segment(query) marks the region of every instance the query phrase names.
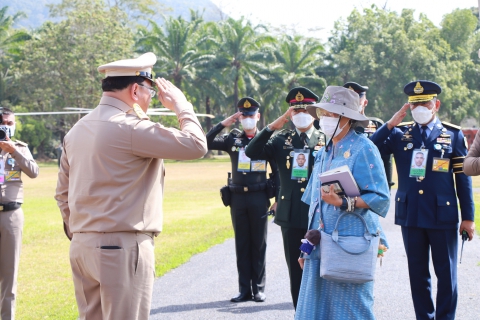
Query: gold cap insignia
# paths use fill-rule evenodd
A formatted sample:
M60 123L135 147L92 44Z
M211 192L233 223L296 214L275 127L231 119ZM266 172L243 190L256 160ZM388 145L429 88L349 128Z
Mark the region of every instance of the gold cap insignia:
M135 74L137 75L135 76L140 76L140 72L138 71L137 70Z
M247 99L244 103L243 107L246 108L250 108L251 106L251 104Z
M304 99L304 97L299 91L295 97L296 101L303 101Z
M424 89L421 85L420 82L417 82L415 87L414 88L414 93L419 94L423 93Z
M354 91L355 91L350 85L348 89Z

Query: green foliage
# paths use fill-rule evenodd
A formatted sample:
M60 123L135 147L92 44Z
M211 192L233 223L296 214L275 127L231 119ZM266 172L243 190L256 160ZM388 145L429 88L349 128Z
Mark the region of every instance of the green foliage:
M9 6L5 6L0 9L0 102L7 100L13 101L17 100L17 97L11 94L7 89L13 79L10 68L11 64L19 60L19 52L25 41L29 40L31 37L26 31L14 29L13 26L15 22L25 16L21 11L12 16L7 14Z
M106 8L102 0L87 0L79 2L73 2L71 10L66 12L67 19L58 23L47 22L37 32L34 38L26 43L22 52L22 59L15 65L16 79L18 94L23 97L21 103L29 111L60 111L67 107L86 108L92 108L96 106L101 92L100 83L102 76L97 70L97 66L114 60L133 56L132 50L133 40L132 32L125 24L125 14L116 8ZM62 138L72 125L78 120L77 116L45 116L40 120L56 136ZM42 149L46 148L45 141L40 144L39 156L43 155Z
M458 123L469 114L477 115L476 105L478 101L478 92L472 92L463 76L465 68L471 65L468 53L472 51L471 42L476 24L470 10L459 10L445 16L442 23L446 29L438 29L425 15L420 15L419 21L414 19L413 10L404 9L400 15L373 6L361 13L355 9L345 21L338 21L335 25L333 35L329 40L331 49L328 68L335 71L328 79L331 84L340 85L347 81L355 81L369 86L368 97L370 102L366 110L368 115L387 119L407 101L402 87L409 82L418 79L427 79L439 83L442 87L440 116L445 120ZM458 41L456 28L462 24L462 32L466 32Z
M11 27L22 17L21 12L9 17L6 6L0 10L0 99L4 106L22 106L22 111L59 111L66 107L89 108L95 107L101 94L100 83L102 77L96 70L99 65L118 59L129 58L148 51L154 52L158 58L154 73L171 81L183 90L197 112L213 114L216 119L202 118L206 130L233 113L237 102L242 96L251 96L261 103L262 126L280 116L288 107L284 100L287 93L293 86L307 86L320 96L327 85L341 85L347 81L354 81L369 86L367 115L387 119L407 101L402 87L411 80L424 79L436 81L442 86L440 118L457 124L467 117L479 118L480 86L480 60L477 53L480 43L476 8L455 11L445 15L440 27L435 26L424 14L415 19L414 10L406 9L399 13L384 10L374 6L361 11L353 10L347 19L337 21L327 44L293 33L270 31L266 26L256 25L244 18L236 19L228 18L219 22L206 22L203 16L205 11L190 10L190 18L166 16L158 18L166 10L157 10L160 5L156 0L146 0L141 3L131 0L65 0L50 6L52 16L65 19L57 22L47 22L29 34ZM47 116L26 122L25 130L19 130L20 135L32 145L40 156L52 153L53 141L57 144L80 116ZM164 125L178 127L175 117L153 117ZM186 2L179 2L175 5L168 1L162 3L164 9L171 6L175 13L179 6L184 9ZM152 106L159 106L158 99L154 99ZM45 135L45 130L52 131L50 136ZM40 130L38 135L34 136L34 130Z

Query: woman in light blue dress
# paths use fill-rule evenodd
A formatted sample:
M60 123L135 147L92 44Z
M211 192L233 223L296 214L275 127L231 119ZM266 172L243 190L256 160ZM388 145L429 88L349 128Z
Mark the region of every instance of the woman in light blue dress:
M380 235L382 244L388 247L379 220L379 215L384 218L389 208L390 196L383 164L378 149L364 134L358 134L353 130L358 124L366 126L368 119L358 111L359 105L359 95L353 91L342 87L328 86L321 101L307 109L315 118L319 119L321 128L327 136L332 137L331 142L319 151L315 159L315 165L309 183L302 199L306 203L310 205L309 216L309 229L319 229L320 223L323 223L323 231L331 235L339 215L346 211L345 200L333 192L332 185L329 194L320 189L321 182L318 176L323 172L342 166L347 165L356 181L361 193L355 204L354 212L360 214L366 220L369 233ZM301 287L296 311L295 319L362 320L375 319L373 312L373 281L361 284L345 283L326 280L320 277L320 250L318 245L309 255L299 261L304 267ZM365 230L362 221L353 215L348 215L341 220L338 233L343 236L362 236Z

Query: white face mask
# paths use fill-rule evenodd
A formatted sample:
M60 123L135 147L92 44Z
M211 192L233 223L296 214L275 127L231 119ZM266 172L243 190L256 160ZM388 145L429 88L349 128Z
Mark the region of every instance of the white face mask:
M257 122L256 118L243 118L245 119L241 119L241 123L244 130L251 130L255 128L256 126L256 122Z
M10 136L10 138L14 136L15 130L15 124L11 126L7 126L5 127L9 128L10 134L9 138Z
M311 125L312 121L313 123L313 118L310 114L301 112L292 116L292 121L296 128L302 129L306 128Z
M422 106L417 106L415 109L411 110L412 116L415 121L419 124L425 124L429 122L432 118L433 114L433 107L431 110L426 107Z
M343 130L348 123L347 121L345 125L335 131L336 128L338 123L340 120L339 118L329 117L324 116L320 118L320 126L323 132L328 136L332 138L338 136ZM335 135L333 135L334 133L335 132Z

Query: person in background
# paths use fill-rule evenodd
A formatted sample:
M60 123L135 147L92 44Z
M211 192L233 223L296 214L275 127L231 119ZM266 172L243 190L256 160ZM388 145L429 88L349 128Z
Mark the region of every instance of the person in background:
M475 227L474 220L474 208L471 178L463 174L463 164L467 151L466 141L460 127L441 120L437 117L441 103L437 96L443 91L437 83L425 80L416 80L405 85L403 90L409 100L393 115L391 119L372 135L371 139L383 155L394 154L399 184L395 198L395 224L400 225L407 257L412 298L417 319L455 319L458 295L457 274L457 257L459 233L466 232L472 241ZM430 255L438 281L436 305L432 298L431 276L429 269ZM417 169L411 168L412 159L419 151L425 155L426 163L425 169ZM401 123L410 109L414 122ZM461 222L459 227L459 218L458 201L460 205Z
M228 187L231 193L230 209L235 238L235 243L239 288L239 293L231 298L231 302L240 302L249 301L262 302L266 300L265 289L266 248L269 201L267 194L267 160L270 165L273 175L278 176L277 166L271 158L259 161L253 161L245 154L245 149L258 132L257 123L260 118L259 108L260 104L251 97L246 97L239 100L237 104L238 111L215 126L207 134L208 150L220 150L228 153L230 157L232 166L232 174L231 183ZM239 120L241 123L243 130L234 129L226 134L218 135L223 129L232 125Z
M30 178L36 178L39 173L39 168L32 155L26 143L19 141L12 141L10 138L14 137L15 127L15 116L12 110L5 108L0 108L0 117L1 121L0 132L0 187L1 191L0 198L0 317L2 320L15 319L15 310L18 272L22 239L24 216L21 206L24 202L23 183L22 177L24 173Z
M478 130L472 145L471 145L463 164L463 170L466 175L471 176L475 176L480 175L480 130Z
M289 272L292 301L296 309L302 276L302 270L298 264L299 248L307 230L308 216L308 206L301 199L311 175L315 156L318 151L325 143L325 135L313 126L313 117L306 111L306 107L318 101L319 97L308 88L297 87L290 90L286 97L286 101L290 107L285 113L273 122L267 125L250 143L246 151L247 155L253 159L261 159L274 158L278 166L280 178L280 187L274 222L281 227L285 258ZM294 161L296 155L297 162L304 160L306 162L305 154L308 154L308 165L303 169L298 170ZM282 129L291 119L295 129ZM281 130L275 135L274 130Z

